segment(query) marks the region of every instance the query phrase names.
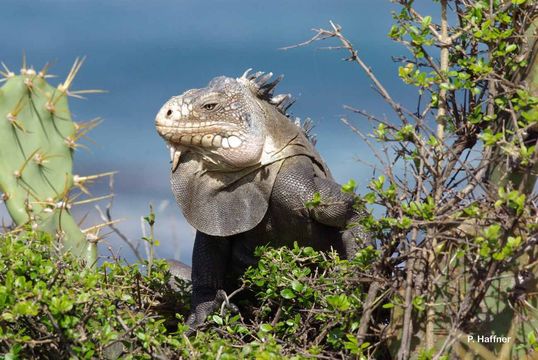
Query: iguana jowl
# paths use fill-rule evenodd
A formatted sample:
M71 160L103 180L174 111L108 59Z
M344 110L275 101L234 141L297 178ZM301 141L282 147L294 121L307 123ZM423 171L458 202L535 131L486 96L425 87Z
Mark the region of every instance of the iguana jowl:
M198 326L218 304L218 290L230 291L237 287L237 281L248 266L256 264L254 249L261 245L281 246L290 245L295 241L300 245L322 250L336 249L343 257L350 258L357 248L357 240L366 241L368 236L357 226L349 227L363 215L353 209L353 196L343 193L303 129L290 120L285 114L292 101L290 95L273 95L273 90L282 77L272 80L272 73L259 73L251 74L249 70L239 78L219 77L212 80L207 87L188 91L167 101L156 116L156 129L170 147L172 162L171 184L173 192L188 222L197 230L192 257L192 304L194 311L188 322L194 327ZM319 207L308 208L304 205L317 193L321 195L322 203Z

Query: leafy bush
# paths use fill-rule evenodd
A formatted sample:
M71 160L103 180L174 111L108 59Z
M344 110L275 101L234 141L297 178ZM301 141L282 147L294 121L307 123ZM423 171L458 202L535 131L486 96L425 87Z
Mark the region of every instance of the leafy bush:
M137 265L127 265L117 262L105 262L97 269L88 269L70 254L62 254L54 248L54 243L48 234L28 231L16 235L5 235L0 238L0 350L5 353L5 359L30 358L70 358L115 357L124 350L133 358L150 358L151 353L165 355L179 348L180 342L166 330L164 319L156 313L162 300L159 294L169 290L165 261L156 261L150 278L143 274Z
M116 259L93 269L87 267L69 253L63 253L55 248L55 243L48 234L27 229L16 235L7 234L0 237L0 349L5 359L48 358L191 358L212 359L218 356L222 359L253 358L259 359L296 358L359 355L367 352L368 344L358 345L355 335L359 325L364 283L370 279L358 276L367 269L377 255L371 248L364 249L352 261L340 260L335 253L325 254L309 248L278 249L258 248L259 266L247 270L243 281L255 299L250 303L252 317L243 318L240 314L219 313L212 316L204 330L189 338L184 333L189 329L181 322L188 309L188 284L180 282L181 290L176 293L171 288L167 262L154 259L151 272L144 271L142 266L125 264Z
M188 310L188 284L183 283L179 293L173 292L169 283L170 277L167 262L154 259L150 276L141 266L125 264L116 259L111 262L105 262L95 269L90 269L69 253L63 253L57 249L49 234L28 230L16 234L8 234L0 236L0 350L5 359L48 358L132 358L136 359L155 358L192 358L213 359L217 354L222 359L232 359L250 357L261 359L281 358L282 349L275 338L266 332L257 330L257 326L237 323L240 315L214 316L213 327L190 338L184 335L188 328L180 321Z
M245 283L256 293L257 305L255 321L261 331L273 334L290 348L315 354L337 355L338 352L359 355L368 347L368 343L358 346L356 335L362 310L365 284L371 280L366 277L360 277L378 255L371 246L361 251L350 261L340 259L336 253L327 254L315 251L309 247L302 248L295 245L293 249L283 248L276 249L260 248L256 252L261 258L257 267L249 269L245 275Z
M536 37L538 11L535 0L433 0L435 10L430 14L422 13L425 4L412 0L394 0L400 10L393 12L394 23L387 35L407 49L406 54L393 58L401 64L397 75L417 96L414 102L405 101L378 77L379 69L366 62L368 49L354 45L342 27L332 21L329 28L314 29L314 37L296 46L326 41L329 48L345 52L347 61L362 70L392 111L379 117L379 109L361 110L362 105L344 107L362 118L357 121L343 116L342 121L368 145L376 158L374 170L379 177L371 181L364 197L372 214L360 223L370 233L380 254L369 273L371 280L357 338L389 351L392 357L399 359L420 358L424 359L459 358L509 359L535 356L536 346L538 294L537 231L538 195L535 191L538 171L538 43ZM507 343L481 343L470 341L468 336L491 335L506 337ZM387 327L386 315L375 310L391 307L390 322ZM370 130L364 132L364 121L368 121Z

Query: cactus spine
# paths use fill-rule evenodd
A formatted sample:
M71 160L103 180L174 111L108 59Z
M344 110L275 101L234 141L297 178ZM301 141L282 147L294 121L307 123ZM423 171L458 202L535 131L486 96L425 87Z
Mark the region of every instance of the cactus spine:
M72 120L68 105L69 88L82 62L77 60L65 81L56 88L47 82L46 68L39 72L23 65L20 75L15 75L4 66L4 71L0 71L5 83L0 89L0 189L3 193L2 197L10 215L17 225L30 223L35 227L54 234L65 250L69 250L93 265L97 256L96 244L80 229L70 212L69 194L74 184L73 175L73 154L78 139L84 131L81 127Z

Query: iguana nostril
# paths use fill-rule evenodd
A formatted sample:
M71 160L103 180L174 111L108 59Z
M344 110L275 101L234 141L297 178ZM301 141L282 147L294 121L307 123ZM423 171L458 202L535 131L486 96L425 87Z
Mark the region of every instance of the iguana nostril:
M167 119L168 118L172 115L173 111L170 109L169 109L166 114Z

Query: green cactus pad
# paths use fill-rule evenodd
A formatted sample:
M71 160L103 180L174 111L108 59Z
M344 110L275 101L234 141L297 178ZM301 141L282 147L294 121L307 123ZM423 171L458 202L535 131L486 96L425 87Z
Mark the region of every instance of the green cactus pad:
M5 77L5 83L0 89L0 189L3 193L3 199L10 214L16 224L21 225L29 222L40 229L53 233L66 249L92 264L96 258L96 244L89 241L70 214L68 196L73 184L73 151L76 145L78 125L72 120L68 105L67 91L80 65L77 61L66 81L55 88L47 82L44 72L37 73L32 69L23 68L18 76L10 72L2 73Z

